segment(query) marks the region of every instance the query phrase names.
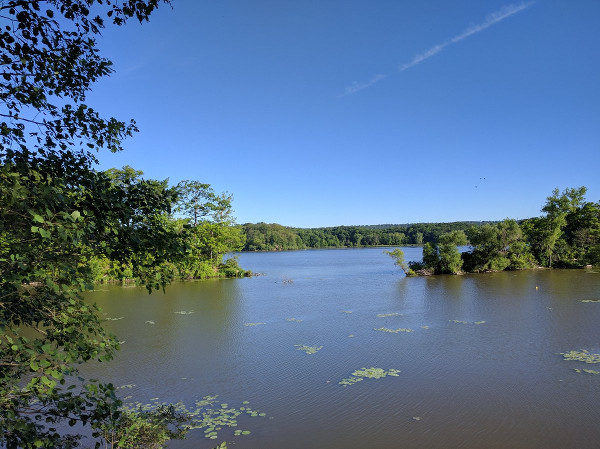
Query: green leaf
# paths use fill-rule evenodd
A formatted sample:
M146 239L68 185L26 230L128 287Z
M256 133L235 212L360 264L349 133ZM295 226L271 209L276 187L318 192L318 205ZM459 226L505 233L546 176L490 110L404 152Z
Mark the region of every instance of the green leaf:
M73 218L73 219L77 220L81 215L79 211L73 211L71 214L71 215Z

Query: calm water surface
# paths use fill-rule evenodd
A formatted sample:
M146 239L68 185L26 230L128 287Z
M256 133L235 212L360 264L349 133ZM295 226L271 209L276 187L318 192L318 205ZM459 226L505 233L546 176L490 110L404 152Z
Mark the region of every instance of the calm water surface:
M561 353L582 348L600 354L600 303L581 303L581 299L600 298L600 274L581 270L528 271L406 279L381 248L240 254L240 265L265 276L236 280L175 283L164 293L147 294L143 288L110 287L90 294L90 300L98 303L109 318L123 318L106 324L124 342L115 362L93 366L93 373L118 385L135 385L123 391L138 401L182 401L190 406L205 395L214 395L231 407L241 407L244 400L268 416L262 417L241 416L238 424L252 434L234 437L232 428L221 429L218 440L207 440L201 430L190 433L187 440L170 444L172 448L211 448L225 439L236 448L499 448L600 448L600 375L577 373L575 369L600 369L598 365L563 360ZM402 370L398 377L368 379L344 388L338 382L363 366ZM307 355L293 345L323 346L317 354ZM405 248L406 259L421 259L420 248ZM414 332L386 333L375 328L410 329Z

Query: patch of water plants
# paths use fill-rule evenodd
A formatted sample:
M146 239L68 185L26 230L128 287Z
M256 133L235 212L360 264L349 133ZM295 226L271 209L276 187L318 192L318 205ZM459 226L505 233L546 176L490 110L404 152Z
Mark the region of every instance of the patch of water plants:
M599 375L600 373L600 371L593 370L589 369L574 369L575 372L580 374L585 373L595 375Z
M173 313L183 315L189 315L195 313L194 311L177 311Z
M302 351L309 355L317 353L317 352L323 348L323 346L313 346L301 345L298 344L294 345L297 349L298 350Z
M596 298L587 298L585 299L581 299L580 302L585 303L600 303L600 299Z
M249 327L257 326L267 324L263 322L251 322L249 323L244 323L244 326Z
M595 354L585 350L577 351L573 350L565 353L561 353L564 360L584 362L590 364L600 363L600 354Z
M216 394L212 396L206 396L201 400L195 402L195 407L191 409L187 408L183 403L179 403L175 404L175 410L186 417L188 423L185 428L188 430L203 430L205 438L214 439L218 439L218 433L227 428L234 429L233 436L249 435L252 431L245 429L237 429L238 425L238 418L243 415L250 417L265 417L266 413L250 407L248 401L244 401L240 408L230 407L228 403L218 403ZM142 404L137 402L128 404L125 408L131 410L153 411L167 404L155 402L149 404Z
M459 324L470 324L479 325L484 324L487 322L485 321L479 321L471 322L459 320L448 320L451 322Z
M352 314L353 312L349 310L341 310L340 312L347 314Z
M385 370L381 368L372 367L370 368L364 368L356 370L352 373L350 377L342 379L338 384L346 387L362 381L366 378L371 379L378 379L383 378L388 376L392 376L396 377L400 374L400 370L393 369Z
M392 329L384 327L380 327L382 328L374 328L374 330L383 332L394 333L406 332L409 333L414 331L413 329L409 328L404 328Z
M402 316L402 314L401 313L393 312L391 313L381 313L376 315L377 317L382 318L387 317Z
M286 321L293 322L300 322L304 321L302 319L298 319L293 317L289 318L286 318Z

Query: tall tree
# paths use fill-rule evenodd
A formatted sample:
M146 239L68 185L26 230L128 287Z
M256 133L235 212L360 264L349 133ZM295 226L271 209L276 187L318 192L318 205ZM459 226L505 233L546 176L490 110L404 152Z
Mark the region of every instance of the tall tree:
M563 230L567 223L567 215L578 209L583 203L587 188L583 186L578 188L567 188L561 194L558 188L554 189L551 196L548 197L542 211L546 214L542 222L542 235L541 240L542 250L549 267L552 267L552 257L555 246L562 234Z
M175 212L182 214L184 217L189 219L194 226L204 221L220 223L228 223L233 222L231 201L234 199L232 195L226 192L217 195L209 184L202 183L198 181L182 180L176 187L179 197L178 201L175 208Z

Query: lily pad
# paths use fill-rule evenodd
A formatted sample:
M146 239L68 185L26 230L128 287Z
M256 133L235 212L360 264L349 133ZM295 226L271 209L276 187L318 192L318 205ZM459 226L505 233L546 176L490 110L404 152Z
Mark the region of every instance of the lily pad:
M600 374L600 371L593 370L589 369L574 369L575 372L580 373L585 373L589 374L598 375Z
M286 318L286 321L293 322L300 322L304 321L302 319L298 319L293 317L289 318Z
M391 313L385 313L377 314L376 316L380 318L386 317L401 316L402 316L402 314L395 312Z
M394 333L407 332L407 333L415 331L412 329L408 328L404 328L392 329L384 327L380 327L382 328L374 328L374 330L383 332Z
M594 298L587 298L585 299L581 299L580 302L585 303L600 303L600 299Z
M189 315L195 313L194 311L177 311L173 313L183 315Z
M252 323L244 323L244 326L249 327L257 326L267 324L263 322L254 322Z
M381 368L372 367L370 368L363 368L354 371L350 377L342 379L338 384L345 387L362 381L366 378L371 379L378 379L390 376L396 377L400 374L400 370L393 369L385 370Z
M323 348L323 346L311 346L301 345L295 344L297 345L294 345L297 349L298 350L302 351L309 355L317 353L317 352Z
M590 364L600 363L600 354L593 354L586 350L577 351L573 350L566 353L561 353L563 356L563 360L578 361L584 362Z

